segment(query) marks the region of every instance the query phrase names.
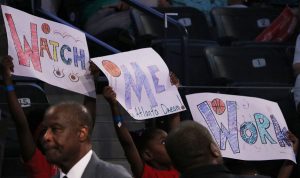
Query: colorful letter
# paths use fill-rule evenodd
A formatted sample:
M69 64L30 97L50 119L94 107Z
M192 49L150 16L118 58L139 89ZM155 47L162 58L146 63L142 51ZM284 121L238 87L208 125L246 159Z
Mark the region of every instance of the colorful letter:
M151 107L153 107L157 106L157 103L151 89L150 85L146 76L140 68L137 63L131 63L131 65L134 70L136 82L136 85L130 73L126 67L127 66L122 65L121 68L124 75L125 85L125 103L127 108L130 109L132 108L131 103L131 88L132 88L140 103L141 99L142 89L143 85L145 88L145 90L149 100L150 100Z
M255 126L252 122L244 122L240 127L240 134L242 138L246 143L250 144L254 144L257 140L257 130ZM248 136L247 131L249 131L251 135L249 135Z
M57 54L57 47L59 47L59 43L51 40L49 40L50 45L54 46L53 47L53 57L54 61L58 61Z
M266 129L268 129L270 126L270 122L266 116L262 114L258 113L255 113L254 115L254 119L255 119L258 130L261 140L262 144L267 144L266 139L267 138L270 142L271 144L275 144L278 143L274 140L273 139L270 135Z
M200 112L204 118L212 134L215 139L221 150L226 150L226 144L227 140L228 140L232 150L234 154L238 153L240 152L238 139L237 118L237 113L236 102L232 101L226 101L228 113L228 131L225 127L221 122L221 128L220 128L212 111L207 102L206 101L202 103L200 103L197 107Z
M52 57L48 46L47 39L45 38L40 38L40 56L43 57L44 57L44 51L45 49L50 59L52 59Z
M151 74L153 82L155 87L156 93L160 93L164 91L165 91L165 89L164 85L159 85L159 83L158 85L159 81L158 77L154 74L159 71L159 70L156 65L151 65L153 66L148 66L148 68Z
M73 47L74 63L75 66L78 67L78 61L79 61L81 62L81 66L82 70L85 70L85 55L84 50L80 49L79 52L80 50L80 55L78 55L77 50L77 48L75 47Z
M71 64L72 60L71 58L66 59L65 56L65 55L64 51L67 50L70 52L71 52L71 48L69 46L65 45L64 44L61 48L60 53L62 61L66 64L69 65Z
M286 135L287 130L286 127L283 127L282 131L278 122L274 116L275 115L270 115L270 117L273 123L274 128L276 135L278 141L280 146L283 147L285 147L285 142L288 146L292 146L289 140Z
M38 45L37 26L36 24L32 23L30 25L31 34L31 38L32 50L27 40L24 35L24 51L23 51L20 40L17 33L11 14L5 14L11 33L12 38L16 49L18 58L19 60L19 64L25 66L30 66L30 60L29 62L30 58L33 65L33 66L36 71L42 72L41 64L40 59Z

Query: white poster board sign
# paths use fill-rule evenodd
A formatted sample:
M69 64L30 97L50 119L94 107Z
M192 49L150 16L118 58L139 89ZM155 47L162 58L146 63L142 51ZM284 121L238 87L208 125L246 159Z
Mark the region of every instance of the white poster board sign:
M224 157L243 160L264 160L287 159L291 160L295 162L295 156L290 142L287 138L286 132L288 129L282 113L277 103L258 98L241 96L229 95L213 93L199 93L186 96L188 103L190 109L194 120L207 127L220 149Z
M89 54L85 34L77 30L67 26L28 14L19 10L6 6L1 6L7 34L8 46L8 54L13 57L14 69L14 74L16 75L36 78L53 85L59 87L89 96L95 97L95 88L93 79L91 75L89 75Z
M151 48L142 49L96 58L91 59L104 73L107 77L109 81L109 84L117 94L117 100L134 119L142 120L171 114L185 110L185 107L176 87L170 83L169 71L166 65L160 56Z

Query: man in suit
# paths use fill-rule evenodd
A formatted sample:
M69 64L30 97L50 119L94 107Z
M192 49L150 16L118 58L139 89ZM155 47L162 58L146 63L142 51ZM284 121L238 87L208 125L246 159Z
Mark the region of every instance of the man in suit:
M181 178L243 178L268 178L265 176L255 175L251 175L245 176L232 174L223 164L223 160L220 149L213 139L209 132L205 127L198 123L193 121L185 121L181 122L180 126L171 131L168 136L166 142L166 148L175 168L181 173Z
M45 149L45 154L48 161L56 165L60 168L55 178L60 178L64 177L73 178L128 178L132 177L124 167L106 162L98 158L96 154L92 150L91 137L93 121L88 111L83 105L73 102L67 102L55 105L49 108L44 116L43 125L45 129L44 135L42 141L42 143Z

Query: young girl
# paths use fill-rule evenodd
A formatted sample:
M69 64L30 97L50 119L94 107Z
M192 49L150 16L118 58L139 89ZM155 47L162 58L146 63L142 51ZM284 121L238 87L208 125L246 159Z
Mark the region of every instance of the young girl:
M126 156L131 166L132 172L135 178L179 178L179 172L173 168L171 161L166 151L165 146L165 140L167 136L166 132L160 129L150 129L145 131L140 135L139 140L136 145L124 123L120 124L122 117L118 108L118 103L116 99L116 94L110 86L106 86L103 91L103 95L109 103L111 108L112 114L114 120L114 124L119 140L122 146ZM179 114L174 114L170 119L171 123L174 127L180 122ZM172 73L171 78L176 77Z

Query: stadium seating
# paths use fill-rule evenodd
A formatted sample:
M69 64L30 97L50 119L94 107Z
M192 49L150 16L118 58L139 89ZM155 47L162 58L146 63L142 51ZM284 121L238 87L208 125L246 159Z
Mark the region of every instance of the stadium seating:
M178 29L174 26L169 24L167 29L164 28L164 21L146 14L138 10L133 9L131 14L132 16L138 47L150 46L154 48L162 57L171 71L175 72L183 85L207 85L211 82L211 77L203 49L207 46L214 46L218 44L214 41L211 41L214 39L207 22L204 14L196 9L189 7L170 7L166 8L157 8L155 9L163 13L178 13L178 16L169 16L176 20L186 28L188 32L188 41L185 47L187 56L185 58L182 51L183 47L180 39L182 35Z
M294 81L293 73L292 69L291 60L287 57L285 52L285 48L277 47L258 46L254 47L209 47L204 50L207 56L212 73L215 79L222 80L227 83L233 85L263 86L292 86Z
M281 9L269 8L216 8L211 11L217 34L218 38L231 38L232 40L243 41L253 41L257 35L270 25L273 20L281 13Z
M182 34L178 30L175 26L169 24L167 29L164 28L164 22L162 19L158 19L133 8L131 12L133 24L136 35L137 41L146 40L151 40L146 44L150 44L152 39L169 39L180 38ZM162 13L178 13L178 15L172 16L168 16L176 20L184 26L187 30L189 35L189 39L206 40L213 40L214 38L209 27L204 14L196 9L189 7L170 7L166 8L155 8Z
M267 99L278 103L286 119L288 125L295 134L300 134L297 127L299 127L298 116L294 103L292 90L294 81L292 66L292 62L286 53L286 48L281 46L274 47L266 46L254 46L250 47L207 47L205 50L210 68L211 68L213 79L217 81L221 85L219 92L224 93L256 97Z
M212 35L209 28L208 24L203 13L194 8L190 7L170 7L166 8L156 8L159 12L164 13L177 13L178 15L168 16L178 21L188 30L189 38L193 39L210 40L212 39ZM149 15L147 15L140 11L133 9L132 12L133 21L134 21L138 36L145 35L151 35L158 38L165 38L164 29L164 21L154 18ZM177 28L169 24L166 33L166 38L180 38L180 34Z
M216 46L217 44L216 42L212 41L189 40L187 46L187 56L184 60L181 48L181 44L179 40L164 40L152 45L152 46L161 56L167 65L170 70L175 73L180 80L183 85L196 86L211 85L212 78L207 61L204 50L205 47L212 46Z

